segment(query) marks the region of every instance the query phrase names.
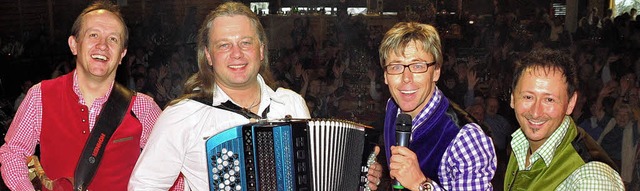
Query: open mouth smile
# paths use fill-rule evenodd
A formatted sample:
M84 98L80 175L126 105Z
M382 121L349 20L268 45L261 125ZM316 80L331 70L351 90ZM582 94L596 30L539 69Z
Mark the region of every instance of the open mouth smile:
M109 60L108 59L106 56L97 54L92 54L91 57L96 60L105 61Z
M418 91L416 90L406 90L402 91L403 90L399 91L403 94L412 94Z

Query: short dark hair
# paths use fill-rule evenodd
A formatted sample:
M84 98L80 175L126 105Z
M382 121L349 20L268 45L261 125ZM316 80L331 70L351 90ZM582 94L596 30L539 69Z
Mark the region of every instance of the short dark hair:
M538 49L532 51L528 54L522 58L515 62L515 66L514 77L512 83L512 89L514 89L523 72L527 69L542 68L549 72L555 69L556 70L562 73L565 78L567 85L567 92L570 97L576 92L579 85L579 81L577 75L577 68L574 60L565 53L558 50L546 49Z
M77 38L81 28L82 28L84 17L87 14L93 11L100 10L105 10L110 12L116 15L121 22L124 28L123 39L123 47L127 48L128 44L129 31L126 24L118 6L114 4L109 1L103 0L98 0L93 3L83 10L81 14L77 17L71 29L71 35Z

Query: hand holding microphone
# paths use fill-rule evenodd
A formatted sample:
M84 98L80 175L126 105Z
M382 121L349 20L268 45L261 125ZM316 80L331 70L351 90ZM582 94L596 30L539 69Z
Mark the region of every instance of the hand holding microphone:
M404 114L399 114L396 120L396 136L395 134L396 142L395 146L400 146L407 147L409 144L411 134L412 122L411 116L403 113ZM395 189L404 189L404 187L396 180L392 187Z

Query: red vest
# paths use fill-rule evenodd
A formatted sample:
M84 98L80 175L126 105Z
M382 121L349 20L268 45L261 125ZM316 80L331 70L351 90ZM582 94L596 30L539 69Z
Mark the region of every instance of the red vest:
M60 178L73 178L77 163L89 135L89 115L87 106L79 104L79 97L73 92L73 72L55 79L43 81L41 85L43 114L40 142L40 156L42 166L48 177L53 180ZM102 160L92 181L88 187L89 190L126 190L131 173L140 154L140 139L142 132L142 126L131 110L135 99L135 95L129 105L129 111L106 145Z

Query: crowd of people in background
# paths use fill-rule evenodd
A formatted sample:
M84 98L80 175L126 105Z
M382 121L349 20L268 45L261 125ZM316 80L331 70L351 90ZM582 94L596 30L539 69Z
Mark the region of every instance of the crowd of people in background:
M489 128L498 156L498 169L493 186L500 191L509 154L511 133L517 129L514 113L509 105L514 60L534 49L545 47L563 50L573 58L578 65L580 78L579 99L572 114L576 124L583 128L604 148L619 167L621 176L628 190L640 190L640 128L640 53L640 24L636 9L614 16L609 9L601 16L595 8L580 17L576 33L568 32L559 17L550 16L548 11L541 9L531 16L524 17L514 12L503 12L490 15L467 15L438 28L443 37L444 59L441 78L438 85L446 96L465 107L468 112ZM378 46L385 30L370 26L355 17L336 17L323 42L317 41L310 31L314 29L302 17L294 20L294 27L290 34L273 34L292 39L292 49L271 50L270 63L279 86L294 90L305 98L312 118L338 118L362 122L377 128L383 123L384 105L390 96L384 85L383 70L379 66ZM158 23L151 21L130 24L131 35L128 52L118 72L117 80L135 90L150 96L163 108L172 100L181 95L184 82L189 76L197 71L195 35L196 30L179 30L176 23ZM51 76L38 76L20 83L25 83L23 91L40 80L52 78L73 70L73 61L65 57L56 57L56 65L51 66ZM9 97L1 94L0 105L0 125L5 133L20 97ZM37 55L30 46L40 46L39 44L10 45L26 55ZM452 25L460 28L459 35L447 35ZM16 42L5 38L0 47Z

